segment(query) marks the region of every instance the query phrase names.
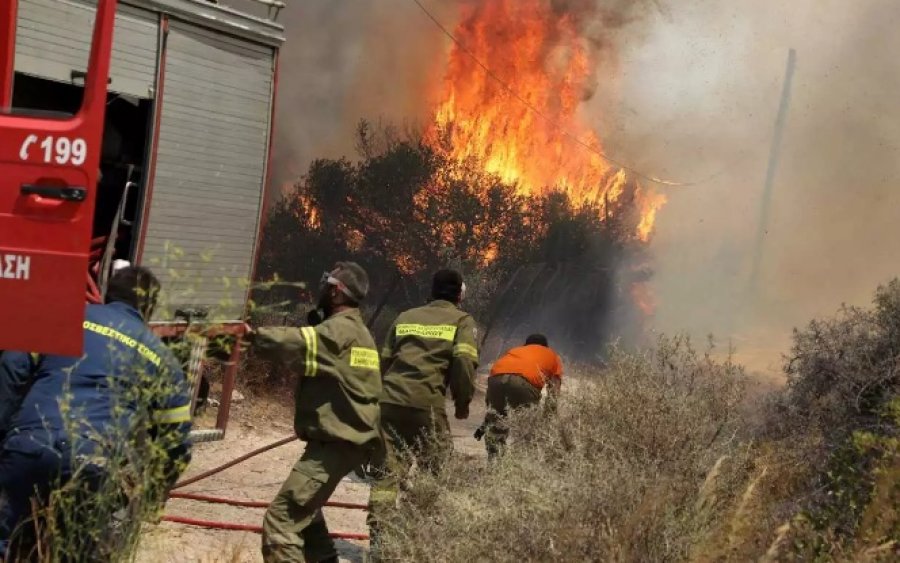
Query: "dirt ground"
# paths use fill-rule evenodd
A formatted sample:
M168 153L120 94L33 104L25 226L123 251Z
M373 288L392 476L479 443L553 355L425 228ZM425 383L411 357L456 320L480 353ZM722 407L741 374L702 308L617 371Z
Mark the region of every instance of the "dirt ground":
M259 534L250 532L215 530L167 522L146 526L137 558L138 563L177 562L261 562ZM243 400L233 405L227 434L224 440L195 445L192 463L183 477L187 478L222 464L250 451L292 435L292 408L284 397L257 397ZM273 498L290 469L302 453L302 443L297 441L262 454L181 490L182 491L243 500L269 501ZM264 509L237 507L171 498L166 507L166 514L205 520L261 525ZM484 456L483 445L471 436L484 416L483 377L479 380L479 391L473 402L469 419L460 422L452 418L452 405L448 406L456 451L467 455ZM325 508L325 514L330 530L366 534L365 511L334 508ZM344 479L331 500L359 503L368 502L369 485L352 474ZM341 561L364 562L368 542L336 540ZM197 419L195 428L213 427L217 409L211 408Z

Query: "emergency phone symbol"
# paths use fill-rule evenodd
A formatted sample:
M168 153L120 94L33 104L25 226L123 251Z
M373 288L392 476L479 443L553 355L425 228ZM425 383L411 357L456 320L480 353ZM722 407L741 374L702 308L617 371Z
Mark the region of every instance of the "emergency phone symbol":
M59 137L47 136L41 141L39 146L43 151L43 162L48 164L52 161L61 165L70 164L78 166L85 162L87 154L87 145L85 140L81 138L70 139L66 137ZM19 156L22 161L27 161L30 155L28 150L41 139L35 134L29 134L24 140L20 148Z

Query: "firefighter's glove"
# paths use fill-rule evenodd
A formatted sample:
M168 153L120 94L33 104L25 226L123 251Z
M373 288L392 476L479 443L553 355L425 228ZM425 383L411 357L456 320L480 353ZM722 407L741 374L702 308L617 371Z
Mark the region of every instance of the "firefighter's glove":
M456 405L455 412L455 418L459 420L463 420L468 418L469 414L469 405Z
M473 436L476 441L481 441L485 433L486 429L484 424L483 424L477 428Z

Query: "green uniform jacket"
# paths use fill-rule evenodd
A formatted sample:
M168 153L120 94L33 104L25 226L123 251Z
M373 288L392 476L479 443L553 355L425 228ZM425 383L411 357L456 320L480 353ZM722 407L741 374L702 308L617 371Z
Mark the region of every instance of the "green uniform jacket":
M377 349L370 333L364 324L358 309L351 309L334 315L315 327L267 327L258 329L253 346L262 357L283 362L298 374L295 392L295 413L294 428L299 438L306 441L345 441L361 445L378 438L379 412L378 399L382 390Z
M399 315L391 329L382 351L383 391L381 402L423 409L444 409L446 393L448 386L457 408L467 408L473 396L475 372L478 364L478 352L475 337L475 322L472 317L448 301L436 300L424 306L409 310Z

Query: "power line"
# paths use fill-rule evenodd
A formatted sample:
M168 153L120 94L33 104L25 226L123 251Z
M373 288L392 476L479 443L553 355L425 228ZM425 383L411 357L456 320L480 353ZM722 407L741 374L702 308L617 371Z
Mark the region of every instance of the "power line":
M532 104L504 81L446 28L419 0L412 0L435 25L455 44L508 93L539 117L549 123L566 137L587 150L594 153L610 163L632 173L636 176L657 184L676 187L695 185L695 181L691 183L677 182L663 179L643 173L611 157L602 151L580 139L574 134L565 129L556 121Z

